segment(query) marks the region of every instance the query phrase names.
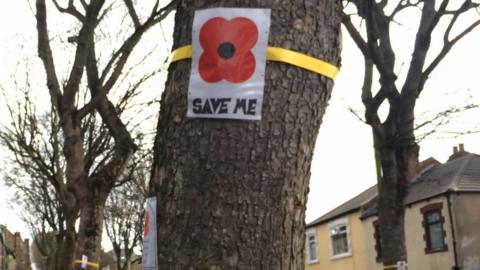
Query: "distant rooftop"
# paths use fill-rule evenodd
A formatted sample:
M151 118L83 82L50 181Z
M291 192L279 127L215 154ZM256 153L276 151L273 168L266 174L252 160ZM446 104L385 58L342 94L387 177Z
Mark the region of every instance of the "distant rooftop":
M315 220L307 224L307 228L323 223L327 222L342 216L346 214L360 210L361 206L365 203L377 196L377 187L378 186L374 185L350 200Z
M415 178L411 180L405 204L408 205L451 192L480 192L480 155L470 153L464 150L462 145L460 145L460 151L455 147L454 153L446 163L442 164L432 158L427 159L421 162L419 172ZM327 222L356 211L361 211L361 218L366 218L377 214L377 194L378 196L377 186L375 185L322 216L307 224L307 228Z

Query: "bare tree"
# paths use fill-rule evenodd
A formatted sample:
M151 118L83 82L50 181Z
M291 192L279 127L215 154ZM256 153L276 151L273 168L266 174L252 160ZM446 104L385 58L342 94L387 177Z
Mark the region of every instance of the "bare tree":
M80 265L73 262L86 254L89 261L94 263L98 262L100 254L100 242L103 224L103 210L109 193L123 172L136 147L128 129L110 99L109 94L115 88L131 54L146 32L168 15L173 8L173 2L162 9L158 0L154 2L145 19L138 11L134 2L127 0L122 1L122 7L127 10L131 23L124 26L130 29L127 37L104 59L96 52L99 48L97 42L103 31L107 32L116 29L107 23L109 14L115 7L115 0L108 3L104 0L78 1L69 0L64 6L56 0L48 1L63 17L73 19L77 30L67 38L75 47L68 74L63 83L58 70L63 59L54 56L48 25L47 0L36 0L36 16L38 39L38 54L45 68L46 80L52 104L58 115L63 138L63 154L65 158L65 183L53 183L58 188L66 222L66 239L64 263L64 269L80 269ZM85 157L84 139L82 135L82 123L93 110L97 112L113 140L113 148L100 169L94 173L89 174ZM75 102L85 78L91 98L82 105ZM78 236L75 232L76 215L80 215ZM68 60L62 64L68 65Z
M38 113L35 105L28 94L26 89L15 89L21 93L16 103L7 102L11 120L9 125L3 125L0 134L0 143L10 154L11 159L6 160L7 164L4 174L4 179L7 186L14 187L15 192L12 202L21 208L21 217L30 229L38 257L42 257L44 269L58 269L62 259L63 241L65 234L65 216L55 188L51 182L64 182L62 171L64 161L60 157L60 141L57 120L55 113Z
M106 233L112 244L114 253L116 258L116 265L118 270L128 270L132 260L135 249L139 250L143 234L143 228L144 204L147 193L147 179L151 164L148 157L150 156L145 150L136 154L129 166L126 174L123 179L123 184L113 189L108 198L104 214L105 218L105 225Z
M417 99L425 88L428 78L454 46L480 24L480 20L476 20L462 29L458 30L460 18L469 12L473 11L480 5L469 0L462 1L408 0L397 1L373 0L344 0L344 12L342 16L342 22L364 57L365 67L361 98L365 108L365 121L371 126L374 136L374 146L380 158L383 177L379 185L379 215L383 265L390 265L406 258L404 227L404 201L407 190L408 181L416 172L418 164L418 147L415 137L414 111ZM420 20L417 29L410 62L407 67L406 80L400 85L397 81L398 76L395 72L396 56L392 42L391 24L396 23L398 14L412 8L421 10ZM439 42L443 45L438 53L430 52L434 31L441 28L440 20L447 23ZM383 122L379 115L379 108L385 102L389 105L388 115ZM375 71L379 76L379 85L377 90L373 81ZM351 6L354 10L350 15L346 12ZM358 26L353 22L358 19L363 23Z
M15 195L11 200L16 207L21 207L22 218L29 227L34 239L34 247L36 258L42 269L61 269L63 264L63 254L65 243L65 218L58 191L52 183L65 182L63 173L65 161L60 151L62 143L58 119L54 110L39 112L34 100L30 95L31 85L27 82L23 88L20 83L16 83L18 95L15 102L7 102L7 107L10 114L10 123L1 127L0 134L0 142L8 151L11 158L5 168L5 183L15 189ZM112 146L111 139L106 128L94 114L89 114L82 123L82 135L85 151L86 168L89 174L93 174L104 166L111 152ZM138 214L135 209L141 209L145 191L145 186L140 185L140 181L145 182L145 167L144 160L137 157L130 162L126 171L115 185L120 185L129 181L136 181L128 184L129 198L125 197L125 190L114 189L112 196L121 197L124 203L131 199L135 202L134 214L123 218L139 222ZM131 99L134 95L135 88L130 88L117 104L117 111L121 113L128 111L127 106L133 108ZM132 228L138 231L135 239L139 238L141 234L141 225L137 225ZM3 97L8 101L6 90ZM147 105L141 104L141 108L145 109ZM138 139L143 136L137 135ZM135 241L134 247L139 240Z
M36 269L43 270L55 270L56 268L55 264L56 252L58 251L57 242L56 236L54 232L47 232L45 233L41 232L34 236L34 241L31 246L32 263L35 263Z

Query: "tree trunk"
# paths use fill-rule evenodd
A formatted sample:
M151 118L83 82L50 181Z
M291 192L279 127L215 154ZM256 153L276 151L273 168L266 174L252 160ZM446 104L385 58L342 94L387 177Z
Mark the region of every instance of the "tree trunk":
M66 247L65 244L66 233L61 224L60 226L62 227L59 231L57 235L55 237L56 241L55 252L53 255L52 262L53 267L50 269L57 270L61 270L64 264L65 255L64 257Z
M383 175L380 185L380 190L378 206L380 230L380 234L387 237L381 237L382 259L384 266L394 265L399 261L407 261L407 253L405 241L405 230L404 226L405 208L405 199L407 195L409 180L413 178L417 172L418 166L418 156L419 148L415 141L414 130L413 105L415 101L403 98L398 103L399 105L393 105L391 111L391 115L384 124L384 138L376 138L379 143L376 147L380 152Z
M401 260L406 260L406 252L404 226L404 218L405 210L403 205L405 188L400 187L406 184L407 179L401 175L401 171L397 167L400 160L397 158L395 149L383 149L381 152L382 160L383 178L380 187L379 202L378 200L379 210L379 214L380 234L388 237L381 237L382 257L384 265L392 265Z
M115 258L116 256L116 260L115 262L116 268L114 269L121 270L128 270L129 263L131 256L127 256L126 251L127 250L123 249L121 244L115 243L113 245L113 250ZM122 257L122 250L126 259L124 260L119 259Z
M75 216L71 215L66 215L66 223L65 240L65 244L64 259L62 260L63 264L60 269L65 270L69 270L73 268L72 264L75 259L75 253L77 245L77 238L75 226L76 221L77 219L75 214Z
M97 188L92 190L92 194L81 210L80 219L80 223L78 233L78 247L76 253L75 260L82 260L82 255L86 255L88 258L88 262L99 264L101 249L101 243L103 228L103 216L106 199L108 195ZM86 269L81 267L81 264L76 263L74 269ZM87 269L97 270L99 268L89 265Z
M162 97L161 108L154 149L154 163L151 182L152 191L157 197L158 251L159 269L303 269L304 231L305 209L312 155L317 135L333 86L333 81L319 75L290 65L273 62L267 63L262 121L186 119L187 93L191 61L181 61L170 66L168 80ZM301 1L216 1L212 0L198 1L181 1L177 9L174 37L174 49L190 43L193 16L195 10L216 6L229 7L239 7L272 8L272 24L270 32L269 45L295 50L323 59L335 65L339 65L340 43L340 1L305 0Z
M65 258L63 262L63 270L69 270L73 269L73 263L76 258L76 251L78 247L75 225L79 211L79 204L85 197L88 192L86 187L82 186L87 177L84 168L84 153L83 146L80 123L75 118L76 110L69 104L62 104L61 117L61 122L64 140L63 151L66 162L65 178L66 176L66 186L59 186L60 196L66 219Z

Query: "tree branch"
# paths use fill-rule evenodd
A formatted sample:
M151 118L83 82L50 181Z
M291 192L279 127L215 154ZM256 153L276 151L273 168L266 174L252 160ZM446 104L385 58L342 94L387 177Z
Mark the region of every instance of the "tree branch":
M93 39L94 30L97 25L97 17L105 1L106 0L92 0L89 5L86 12L85 20L79 33L75 57L69 77L65 87L64 95L62 103L68 107L72 107L74 104L76 94L77 94L82 77L88 54L88 47Z
M47 84L49 91L52 103L58 111L61 109L61 103L62 95L60 86L54 64L52 51L50 45L47 23L46 7L45 0L36 0L36 19L37 23L38 43L38 52L39 56L43 63L45 68L47 80Z
M405 83L402 89L402 95L408 99L413 100L417 98L420 92L423 87L422 82L422 74L424 67L427 54L430 48L432 34L448 4L448 0L443 1L438 11L435 10L435 0L424 0L423 3L422 13L420 23L417 32L411 60Z
M372 60L380 75L381 84L384 86L384 90L387 98L392 102L400 95L395 85L395 82L397 77L394 72L395 59L395 55L392 48L389 35L389 25L390 21L381 8L380 4L373 0L350 0L356 6L359 16L365 20L367 24L367 37L366 46L368 50L365 55ZM357 39L361 45L361 43L357 34ZM352 25L346 26L347 30Z
M147 31L154 25L168 16L169 13L174 10L177 0L173 0L166 6L158 11L156 11L157 7L154 7L150 16L141 26L136 28L134 32L113 55L102 73L100 80L102 83L105 82L104 87L105 92L108 93L117 81L130 55L137 44L145 32ZM106 78L109 74L114 64L115 66L109 77L105 83Z
M113 105L107 98L105 94L107 92L100 84L100 80L97 66L95 49L94 46L89 46L89 50L88 61L86 66L87 70L87 79L92 98L92 100L95 99L95 106L92 108L96 108L109 131L115 142L114 148L114 152L109 162L98 171L96 175L101 177L99 179L110 181L115 181L119 175L110 175L121 173L124 166L136 149L136 147L126 127L119 117ZM114 182L105 183L111 188L114 184Z
M85 10L86 10L88 5L86 1L84 0L80 0L80 2L82 6L84 9Z
M132 0L124 0L124 2L127 8L129 14L134 24L135 29L140 27L140 21L133 4Z
M389 34L389 20L375 1L368 0L368 1L357 1L357 7L359 2L362 2L361 7L363 10L361 14L363 13L367 24L367 34L368 40L367 44L371 56L381 76L381 80L390 81L396 81L396 76L394 72L395 56L391 44Z
M400 0L397 5L389 16L388 16L391 21L393 21L395 16L400 12L406 8L410 7L419 6L419 4L423 1L419 0L415 0L417 1L411 0Z
M85 18L84 15L79 12L76 8L73 2L74 1L69 1L67 8L63 8L58 4L57 0L52 0L52 1L59 12L69 14L76 18L77 19L81 22L84 22Z
M363 55L365 55L369 54L368 52L368 48L366 42L361 35L354 26L350 18L351 17L343 12L342 13L342 22L357 46L359 48Z
M442 48L440 52L428 66L422 74L421 81L421 85L424 85L428 78L438 65L450 51L454 46L459 41L469 33L473 30L480 25L480 19L474 22L466 28L459 34L450 41L449 36L454 25L456 21L460 14L467 11L466 6L467 0L455 13L450 21L446 31L443 38L444 43ZM423 89L423 86L419 91L417 97Z

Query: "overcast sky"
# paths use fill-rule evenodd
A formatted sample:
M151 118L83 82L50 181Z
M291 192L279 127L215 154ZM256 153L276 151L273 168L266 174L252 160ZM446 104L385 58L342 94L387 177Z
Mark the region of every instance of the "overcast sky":
M360 122L347 108L351 107L361 112L360 93L363 71L363 58L345 32L344 37L341 72L337 78L332 98L319 133L313 161L309 198L307 208L307 222L311 221L376 183L371 132L367 125ZM480 43L480 29L458 45L432 75L418 103L418 114L464 104L468 102L480 103L480 80L478 64L480 60L480 55L477 51ZM23 57L17 54L21 45L35 50L36 43L19 45L19 40L28 39L35 41L35 29L34 18L25 1L15 0L0 1L0 81L6 81L14 69L16 60ZM452 152L452 147L459 143L464 143L467 151L480 153L480 144L479 135L475 134L458 138L438 138L446 135L434 135L420 142L420 160L432 156L440 161L444 162ZM403 63L408 63L415 26L415 20L408 19L413 14L408 14L403 21L392 28L397 31L393 37L394 47L399 53L397 59L400 76L406 72ZM25 235L29 234L17 217L18 209L10 209L7 205L8 193L5 187L0 186L0 224L6 224L13 231L19 230ZM480 125L480 115L477 111L455 119L454 125L444 129L460 128L466 131ZM172 22L165 22L164 27L168 39L171 35ZM155 90L159 97L163 86L162 82ZM436 50L442 44L433 43ZM0 160L5 157L0 153ZM158 62L164 62L162 57ZM170 49L162 48L165 52Z

